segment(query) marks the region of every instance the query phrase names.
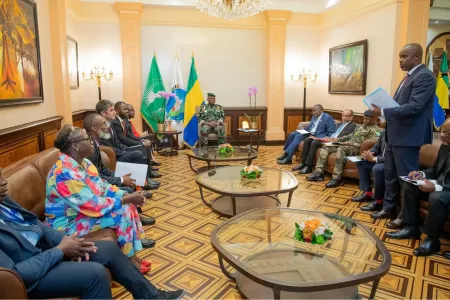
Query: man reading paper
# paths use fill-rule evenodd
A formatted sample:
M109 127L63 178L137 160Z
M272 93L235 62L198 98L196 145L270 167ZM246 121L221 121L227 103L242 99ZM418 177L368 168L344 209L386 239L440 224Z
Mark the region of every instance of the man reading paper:
M385 181L386 193L383 202L383 209L371 216L377 219L395 216L396 202L400 189L399 176L407 176L411 171L419 169L419 151L421 146L432 142L433 105L436 86L436 80L434 74L422 64L423 50L419 44L408 44L400 50L399 58L400 68L408 73L402 81L394 95L394 99L400 106L382 109L372 104L373 110L376 117L383 116L387 122L386 132L385 173Z

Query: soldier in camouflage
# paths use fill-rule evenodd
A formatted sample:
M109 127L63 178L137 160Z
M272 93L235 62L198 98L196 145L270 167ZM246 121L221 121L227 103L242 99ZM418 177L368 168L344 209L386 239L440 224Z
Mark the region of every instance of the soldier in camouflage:
M342 185L342 176L347 156L351 156L358 155L360 151L360 145L364 140L375 139L380 135L380 129L377 127L375 118L372 111L368 110L364 114L364 121L363 125L359 125L352 134L336 139L331 139L332 142L337 142L341 143L341 146L325 146L321 149L319 158L317 161L314 173L307 177L308 181L324 181L324 170L329 154L336 153L336 159L331 181L325 185L328 188L336 187Z
M219 144L224 144L224 129L223 125L224 117L224 113L223 109L221 105L215 104L216 99L214 94L208 92L207 97L207 104L200 107L199 117L201 129L201 142L202 146L208 146L208 134L213 132L218 134L218 140Z

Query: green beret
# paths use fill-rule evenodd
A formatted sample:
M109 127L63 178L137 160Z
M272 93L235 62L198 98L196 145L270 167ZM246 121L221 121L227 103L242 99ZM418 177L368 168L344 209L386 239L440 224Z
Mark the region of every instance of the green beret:
M212 93L207 93L207 96L210 97L216 97L216 95Z

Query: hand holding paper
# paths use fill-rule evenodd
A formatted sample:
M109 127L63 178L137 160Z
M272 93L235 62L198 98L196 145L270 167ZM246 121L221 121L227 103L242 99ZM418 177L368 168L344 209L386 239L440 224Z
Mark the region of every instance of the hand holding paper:
M370 109L374 110L374 107L376 107L375 110L378 109L381 111L381 109L398 107L400 105L381 87L376 90L364 98L363 101Z

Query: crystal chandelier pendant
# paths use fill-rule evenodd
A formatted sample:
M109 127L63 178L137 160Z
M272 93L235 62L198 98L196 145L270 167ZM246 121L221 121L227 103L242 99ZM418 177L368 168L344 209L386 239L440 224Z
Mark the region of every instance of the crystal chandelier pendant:
M271 4L271 0L196 0L196 7L201 11L209 15L229 20L233 20L247 17L258 14L265 9L267 5Z

